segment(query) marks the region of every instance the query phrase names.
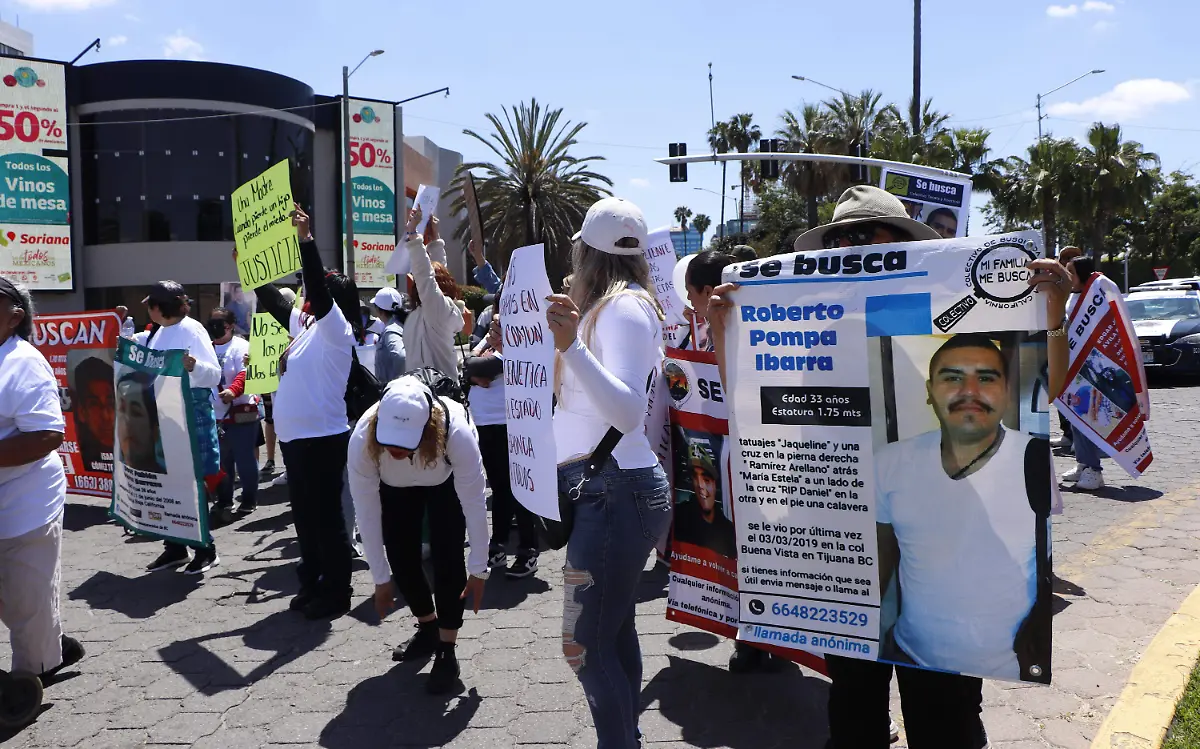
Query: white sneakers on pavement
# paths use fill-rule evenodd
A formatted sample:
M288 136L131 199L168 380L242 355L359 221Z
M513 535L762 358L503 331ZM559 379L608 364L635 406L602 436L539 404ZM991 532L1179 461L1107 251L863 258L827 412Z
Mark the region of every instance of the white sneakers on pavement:
M1077 464L1075 468L1061 475L1060 479L1062 483L1073 484L1073 488L1078 491L1096 491L1104 487L1103 471Z
M1060 475L1060 481L1064 483L1074 483L1078 481L1086 467L1082 464L1076 463L1074 468Z

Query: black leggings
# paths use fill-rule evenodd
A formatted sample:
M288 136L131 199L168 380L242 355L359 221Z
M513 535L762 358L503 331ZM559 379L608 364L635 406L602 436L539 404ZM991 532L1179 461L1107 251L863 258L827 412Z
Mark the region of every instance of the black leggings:
M483 464L492 493L492 527L491 546L496 547L506 547L511 533L512 520L515 514L518 530L519 552L537 552L539 545L533 514L516 500L511 489L507 432L506 424L496 425L481 425L477 427Z
M338 435L299 439L279 443L286 469L290 504L301 557L297 570L302 592L339 601L348 601L351 595L352 553L342 511L341 499L349 436L348 432Z
M988 743L982 720L982 679L902 666L895 666L909 749L981 749ZM893 665L886 663L828 655L825 659L831 681L828 709L833 749L887 749L889 745L889 694Z
M435 613L435 600L439 628L458 631L462 625L466 602L461 597L467 581L464 547L466 532L464 515L451 477L441 485L428 487L396 487L380 484L381 522L385 551L396 584L414 616L420 618ZM422 525L427 516L429 523L429 538L432 554L434 590L432 594L422 566Z

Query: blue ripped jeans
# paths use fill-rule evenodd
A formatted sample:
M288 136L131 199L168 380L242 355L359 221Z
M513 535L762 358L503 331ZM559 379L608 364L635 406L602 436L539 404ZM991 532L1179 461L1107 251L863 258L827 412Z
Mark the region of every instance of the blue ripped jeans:
M648 556L668 530L671 516L668 480L661 467L621 470L611 458L602 473L581 486L564 572L563 653L587 696L597 735L597 749L636 749L639 745L638 719L643 668L635 621L637 587ZM565 493L581 483L585 462L579 461L561 466L558 471L559 489Z

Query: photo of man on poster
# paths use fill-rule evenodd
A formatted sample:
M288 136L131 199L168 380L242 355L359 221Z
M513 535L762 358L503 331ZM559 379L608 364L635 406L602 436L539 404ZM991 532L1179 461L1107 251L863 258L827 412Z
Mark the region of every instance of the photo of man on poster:
M963 333L945 340L929 361L926 395L940 428L875 449L879 569L881 590L881 660L971 675L1049 682L1050 633L1048 524L1051 488L1049 443L1003 424L1013 398L1008 360L988 334Z
M117 421L117 438L122 463L135 470L163 474L167 472L156 399L154 389L155 375L137 371L128 371L122 374L116 385Z
M684 428L676 424L672 441L676 464L674 537L678 541L710 549L718 554L732 558L736 556L736 541L730 513L726 508L720 471L723 436Z
M77 439L84 469L95 472L112 472L115 412L114 371L111 362L102 358L93 350L82 349L68 351L69 387Z
M926 216L925 223L944 239L952 239L958 235L958 215L953 209L942 207L932 209Z

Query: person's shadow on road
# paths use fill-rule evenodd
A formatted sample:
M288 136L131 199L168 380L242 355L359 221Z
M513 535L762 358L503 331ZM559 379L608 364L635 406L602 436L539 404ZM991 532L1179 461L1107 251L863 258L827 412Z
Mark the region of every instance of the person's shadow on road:
M132 578L101 570L95 573L68 594L69 600L85 602L89 609L114 611L132 619L147 619L168 607L184 600L201 582L201 577L177 575L170 572L151 572Z
M824 749L828 736L827 710L828 683L788 662L775 673L731 674L725 669L668 654L669 666L661 670L643 690L641 728L648 742L678 740L689 746L704 748L756 749L786 745L790 749ZM663 720L654 720L648 715L656 709Z
M399 742L416 746L440 746L450 742L467 728L483 701L474 689L465 692L460 684L456 693L437 696L429 695L425 689L426 677L417 677L421 663L398 664L385 674L369 678L354 686L349 692L343 712L330 721L321 732L319 745L328 749L372 749L392 746Z

